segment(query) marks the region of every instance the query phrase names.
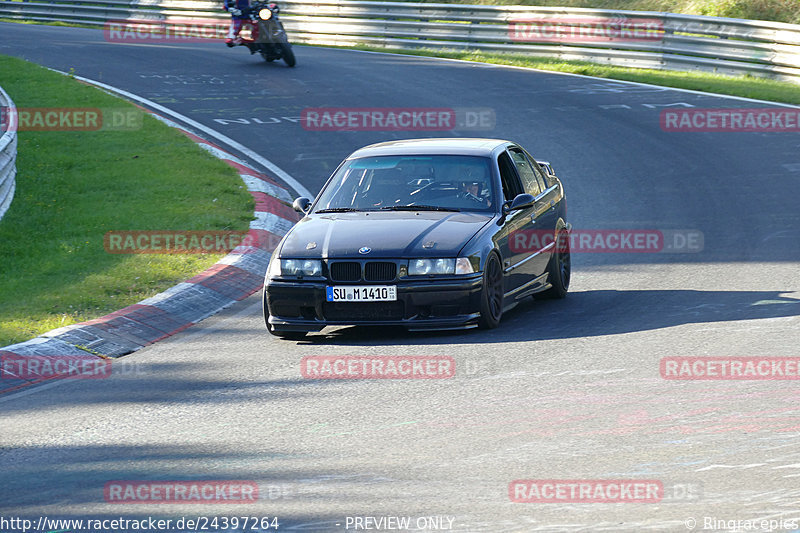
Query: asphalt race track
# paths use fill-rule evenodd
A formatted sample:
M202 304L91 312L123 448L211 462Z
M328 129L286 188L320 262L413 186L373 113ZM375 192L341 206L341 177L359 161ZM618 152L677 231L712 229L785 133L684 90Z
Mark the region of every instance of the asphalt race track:
M216 130L269 159L315 193L342 158L360 146L387 139L441 135L507 138L520 143L538 158L550 160L567 188L570 220L575 228L689 230L702 233L702 250L669 249L661 253L575 253L571 293L565 301L526 302L507 314L498 330L410 334L402 330L337 328L299 342L279 341L266 334L258 294L180 334L126 357L136 370L104 380L64 381L0 398L0 517L278 516L283 531L355 531L356 518L411 517L411 530L432 530L431 522L456 531L725 531L731 520L784 520L783 525L756 531L790 531L800 528L800 382L787 380L681 381L662 379L658 364L665 356L800 357L800 138L797 133L687 133L663 131L658 120L662 109L760 107L759 103L625 83L461 62L296 46L297 68L271 63L219 43L135 45L105 42L102 31L1 23L0 52L100 81L149 99ZM321 107L490 108L496 121L491 128L442 132L308 131L298 122L303 109ZM299 371L302 357L323 355L450 356L456 360L456 376L442 380L304 380ZM259 501L243 504L115 504L104 501L104 484L116 480L211 480L253 480L259 487ZM513 503L508 484L516 480L660 480L665 497L658 503Z

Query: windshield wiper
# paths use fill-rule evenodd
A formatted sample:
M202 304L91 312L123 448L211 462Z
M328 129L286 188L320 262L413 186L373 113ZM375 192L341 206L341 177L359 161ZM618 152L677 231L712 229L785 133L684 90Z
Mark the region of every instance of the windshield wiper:
M363 211L360 209L349 207L339 207L335 208L322 209L314 212L316 213L329 213L350 212L354 212Z
M460 212L460 209L456 208L451 208L438 206L426 205L400 205L398 206L386 206L379 208L382 210L409 211L439 211L456 212Z

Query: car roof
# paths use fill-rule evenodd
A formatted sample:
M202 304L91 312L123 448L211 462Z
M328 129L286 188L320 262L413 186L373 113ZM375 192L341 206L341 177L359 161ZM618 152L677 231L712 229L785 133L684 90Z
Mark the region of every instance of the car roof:
M509 141L496 139L474 138L426 138L419 139L396 140L369 145L353 152L347 159L353 159L365 157L396 155L456 155L491 156L494 150L509 143Z

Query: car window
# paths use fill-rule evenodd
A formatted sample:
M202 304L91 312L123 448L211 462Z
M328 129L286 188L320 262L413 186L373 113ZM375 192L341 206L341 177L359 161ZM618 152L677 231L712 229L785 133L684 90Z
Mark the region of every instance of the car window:
M315 212L326 211L353 211L391 209L420 206L458 211L490 211L495 205L495 195L489 158L476 156L435 155L431 156L382 156L356 159L348 161L340 167L321 192L315 204Z
M513 162L507 152L503 152L498 157L498 165L500 172L502 187L505 201L509 201L522 192L522 188L520 184L519 179L515 170Z
M524 191L537 197L544 189L544 179L538 170L530 162L524 153L519 148L511 148L509 151L519 175Z
M531 164L531 168L536 176L543 191L547 189L553 185L548 178L545 169L538 164L535 159L528 152L523 149L523 152L526 156L528 160Z

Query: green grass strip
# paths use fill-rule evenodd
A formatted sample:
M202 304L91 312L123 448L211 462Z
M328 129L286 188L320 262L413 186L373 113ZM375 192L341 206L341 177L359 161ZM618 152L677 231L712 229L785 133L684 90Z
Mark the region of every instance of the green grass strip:
M104 250L103 235L110 230L246 230L253 216L254 202L234 169L204 151L187 137L118 98L70 78L15 58L0 55L0 83L19 108L98 108L139 112L141 128L115 131L19 131L16 186L17 190L11 207L0 223L0 346L28 339L51 329L102 316L153 295L211 266L222 254L109 254Z

